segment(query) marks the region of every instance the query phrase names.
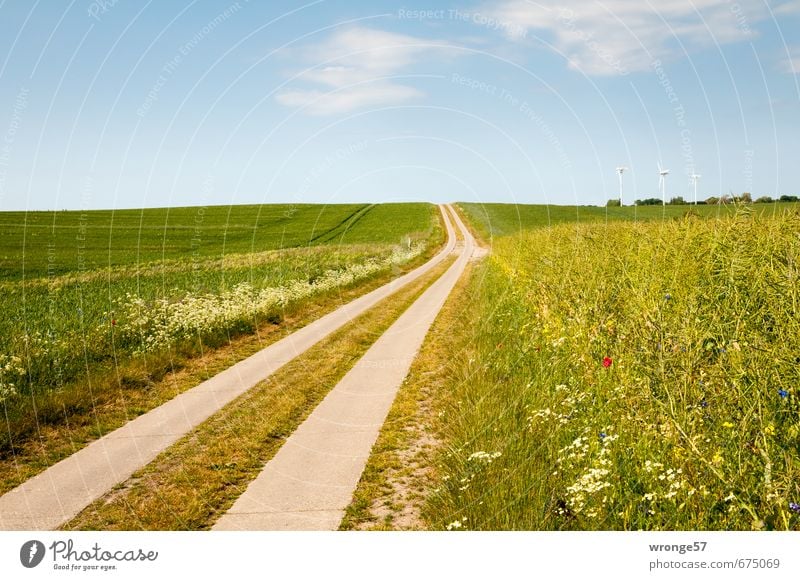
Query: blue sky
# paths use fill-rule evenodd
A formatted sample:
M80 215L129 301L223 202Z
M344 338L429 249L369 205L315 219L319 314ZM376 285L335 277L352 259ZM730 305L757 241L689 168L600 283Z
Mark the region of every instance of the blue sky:
M450 2L329 1L303 2L135 2L128 0L53 2L10 0L0 4L0 209L119 208L151 206L302 202L323 203L408 200L602 204L619 193L617 166L624 165L624 201L658 196L658 163L669 169L667 195L693 196L689 175L699 173L699 197L748 191L756 195L800 194L800 1L624 0L497 0Z

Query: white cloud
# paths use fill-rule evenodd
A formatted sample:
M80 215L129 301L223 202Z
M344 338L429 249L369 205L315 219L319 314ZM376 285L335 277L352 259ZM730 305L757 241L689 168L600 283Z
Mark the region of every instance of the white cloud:
M391 78L435 53L441 56L453 55L453 51L442 43L426 39L364 27L351 27L337 32L325 42L305 50L304 57L307 62L319 64L300 75L294 80L317 87L286 90L276 96L277 102L287 106L306 107L309 113L322 115L344 113L363 107L397 104L422 96L422 91L398 82Z
M795 47L790 49L790 56L781 61L781 68L785 73L798 75L800 72L800 47Z
M772 9L775 14L786 15L800 14L800 0L789 0L780 4L779 4Z
M277 95L276 99L280 104L291 107L306 107L309 113L319 115L326 115L344 113L364 107L398 104L423 95L415 88L397 84L387 83L376 83L368 85L362 85L335 90L331 92L325 92L317 90L301 90L287 91Z
M523 29L524 33L507 34L513 40L530 39L529 30L550 42L566 57L570 67L592 75L613 75L648 69L654 60L667 60L698 48L751 39L755 36L755 24L770 15L761 0L738 0L734 2L715 0L660 0L656 1L618 0L541 0L537 2L526 0L495 0L480 9L499 22L508 24L500 30Z

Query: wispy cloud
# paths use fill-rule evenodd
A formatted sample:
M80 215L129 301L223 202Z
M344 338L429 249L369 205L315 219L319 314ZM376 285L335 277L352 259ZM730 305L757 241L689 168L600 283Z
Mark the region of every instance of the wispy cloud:
M349 112L360 108L401 103L423 95L420 91L412 87L396 84L383 82L369 85L363 85L326 92L315 90L305 90L287 91L277 95L276 99L280 104L291 107L306 107L310 113L320 115L328 115Z
M800 0L789 0L779 4L773 8L773 13L781 15L800 15Z
M537 2L526 0L496 0L484 5L481 10L500 22L514 23L526 33L507 34L510 39L524 42L531 39L530 31L552 43L566 58L570 67L591 75L614 75L648 69L655 59L667 60L699 48L754 38L756 24L770 15L762 0L738 0L734 2L715 0L662 0L647 2L624 0L541 0ZM794 1L784 5L788 8Z
M299 75L294 81L314 88L294 88L278 94L275 99L284 106L305 107L309 113L323 115L343 113L365 107L398 104L423 96L422 92L393 78L407 72L412 66L435 53L442 55L452 54L452 50L441 42L365 27L352 27L338 31L327 40L304 51L304 60L313 68Z
M796 75L800 74L800 47L790 48L790 53L788 57L781 61L781 70L786 73Z

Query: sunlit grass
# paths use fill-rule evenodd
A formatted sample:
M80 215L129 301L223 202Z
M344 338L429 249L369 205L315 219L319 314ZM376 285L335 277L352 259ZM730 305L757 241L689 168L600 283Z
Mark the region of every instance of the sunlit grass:
M741 207L735 214L717 219L684 218L661 221L563 224L494 239L493 252L471 282L481 301L469 320L478 329L471 343L456 358L445 428L446 447L440 458L441 480L428 500L427 516L434 529L800 529L800 316L800 220L794 211L767 216Z

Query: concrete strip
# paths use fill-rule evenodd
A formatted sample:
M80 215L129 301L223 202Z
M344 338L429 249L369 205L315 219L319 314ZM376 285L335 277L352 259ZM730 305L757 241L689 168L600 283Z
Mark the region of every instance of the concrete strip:
M339 525L398 390L405 378L426 334L473 253L474 240L452 208L448 208L464 236L459 258L373 345L289 438L242 495L214 526L214 530L336 530Z
M448 240L444 249L424 265L349 303L326 315L200 384L99 439L0 497L0 530L41 530L57 528L74 517L84 508L122 482L191 430L234 399L268 377L279 368L382 300L428 272L442 261L455 247L455 234L444 207L440 207L446 225Z

